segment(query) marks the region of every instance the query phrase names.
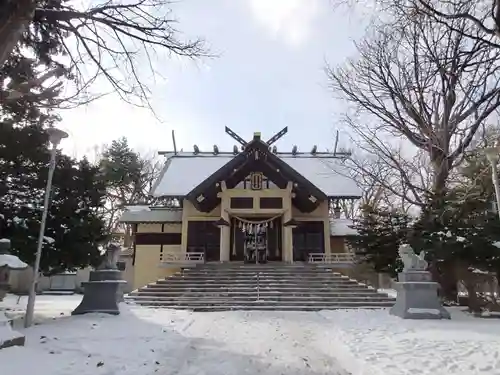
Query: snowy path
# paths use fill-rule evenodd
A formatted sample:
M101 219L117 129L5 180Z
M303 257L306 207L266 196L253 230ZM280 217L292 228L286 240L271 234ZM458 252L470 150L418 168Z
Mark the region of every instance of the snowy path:
M206 373L215 373L228 374L240 372L251 374L259 373L268 374L319 374L342 375L348 374L340 370L336 359L326 354L317 351L312 344L318 335L325 335L325 327L315 322L317 315L313 313L233 312L227 313L214 313L207 316L211 322L208 326L204 319L196 319L186 331L186 335L190 337L203 337L207 339L214 340L221 350L228 353L224 360L216 359L201 360L200 363L214 363L215 367ZM221 355L216 351L209 351L202 352L202 356Z
M27 331L28 345L24 348L11 348L0 351L0 374L22 374L36 371L37 375L66 375L72 373L83 375L139 375L166 374L187 375L280 374L349 375L339 369L336 359L320 351L315 350L314 342L327 333L321 315L308 313L270 313L248 312L196 313L178 311L144 309L124 307L124 313L117 317L94 315L61 318L32 328Z

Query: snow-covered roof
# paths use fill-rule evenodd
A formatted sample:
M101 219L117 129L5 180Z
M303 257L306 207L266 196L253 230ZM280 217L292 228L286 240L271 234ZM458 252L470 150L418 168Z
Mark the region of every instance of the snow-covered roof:
M28 267L28 266L29 265L22 261L16 256L9 254L0 254L0 267L4 267L6 266L12 269L24 269Z
M359 235L357 231L351 227L353 225L353 221L350 219L341 218L339 219L330 219L330 235L333 236L354 236Z
M228 154L196 154L186 152L175 155L166 155L167 159L159 179L150 193L155 197L168 196L184 196L229 162L235 156ZM350 178L347 170L340 158L306 155L278 154L279 157L297 172L307 179L327 196L334 197L361 197L361 190L354 180Z
M150 209L150 207L146 205L128 205L130 206L125 206L125 209L129 211L149 211Z
M120 219L120 222L131 223L150 223L173 222L182 222L182 211L179 209L153 209L148 210L140 210L138 211L134 210L130 211L128 210L123 213Z

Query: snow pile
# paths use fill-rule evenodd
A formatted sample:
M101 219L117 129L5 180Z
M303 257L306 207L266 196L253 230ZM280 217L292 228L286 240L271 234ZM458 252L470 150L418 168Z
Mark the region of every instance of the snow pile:
M6 341L8 341L16 338L20 336L20 334L12 330L11 326L10 325L10 321L2 311L0 311L0 345ZM1 369L1 364L0 367Z
M55 241L55 239L51 237L47 236L44 236L43 239L43 241L47 242L49 244L53 244Z
M393 298L397 298L397 291L394 289L389 289L379 288L381 289L377 289L377 292L386 294L390 297Z
M324 311L320 313L334 330L317 349L337 355L343 366L354 375L367 375L371 374L396 375L406 374L419 375L473 375L493 375L500 374L500 325L497 319L479 319L470 317L455 309L451 309L452 320L405 320L389 315L387 310L374 310Z

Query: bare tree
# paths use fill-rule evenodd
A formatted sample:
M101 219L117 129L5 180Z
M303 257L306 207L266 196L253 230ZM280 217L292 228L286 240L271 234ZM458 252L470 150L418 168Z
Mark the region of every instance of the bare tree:
M356 146L359 154L354 156L348 161L348 165L353 172L353 178L368 191L367 195L364 199L369 206L381 206L386 210L396 210L407 213L413 207L420 207L425 205L425 197L429 192L430 186L429 179L430 175L428 158L421 150L409 155L404 155L401 145L391 145L380 136L381 132L377 133L369 129L363 129L353 124L352 128L357 137L352 137L352 141ZM405 148L411 148L410 144ZM375 187L374 192L370 192Z
M459 164L465 150L469 147L482 123L500 107L500 94L498 60L500 53L478 39L472 40L463 35L472 28L464 19L453 20L453 28L465 32L457 32L423 15L410 13L397 27L393 24L378 27L374 37L368 37L357 45L359 58L349 60L345 67L327 69L333 91L352 105L352 110L345 114L346 123L370 149L398 171L402 182L411 194L405 196L413 204L424 204L426 190L432 192L434 197L444 194L450 171ZM413 147L421 151L430 163L432 180L430 187L425 185L425 173L421 174L422 184L416 183L415 176L410 176L408 170L421 173L420 168L394 148L394 144L404 145L406 149Z
M410 4L418 11L429 16L453 30L462 33L472 39L480 40L492 47L496 48L500 48L500 1L496 0L485 1L483 0L449 0L445 1L429 0L411 0ZM465 30L455 26L455 20L463 20L470 24L473 28ZM495 36L492 40L491 36Z
M111 86L111 90L119 94L123 100L136 104L148 104L149 91L143 72L148 66L150 78L156 76L152 57L165 51L170 54L192 58L207 55L200 39L183 41L179 37L179 32L174 28L175 20L171 17L170 0L97 0L90 2L90 6L85 8L77 2L34 0L4 0L0 6L0 66L2 66L14 49L27 41L45 39L55 41L63 47L54 55L54 61L69 60L73 70L78 92L86 91L96 81L99 76L103 76Z
M398 182L394 178L394 170L388 167L384 161L376 155L358 152L353 155L345 162L349 169L350 173L349 177L356 181L362 192L362 196L360 200L344 200L340 202L342 210L347 218L352 219L360 215L363 207L377 207L387 209L392 209L396 203L391 189L396 189L394 185Z

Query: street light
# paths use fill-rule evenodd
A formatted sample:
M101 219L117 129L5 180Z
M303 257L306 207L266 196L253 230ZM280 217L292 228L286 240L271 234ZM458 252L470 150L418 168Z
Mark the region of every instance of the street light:
M489 147L484 150L485 155L491 166L492 170L492 177L495 193L497 213L500 219L500 189L497 170L497 166L500 154L500 150L498 146L496 147Z
M50 160L49 169L45 193L43 210L38 239L36 257L33 272L33 279L30 288L24 323L25 329L32 325L38 278L41 256L42 252L46 221L49 208L49 203L53 176L56 165L57 146L60 144L61 140L68 137L67 133L59 129L51 127L47 129L47 133L52 146Z

